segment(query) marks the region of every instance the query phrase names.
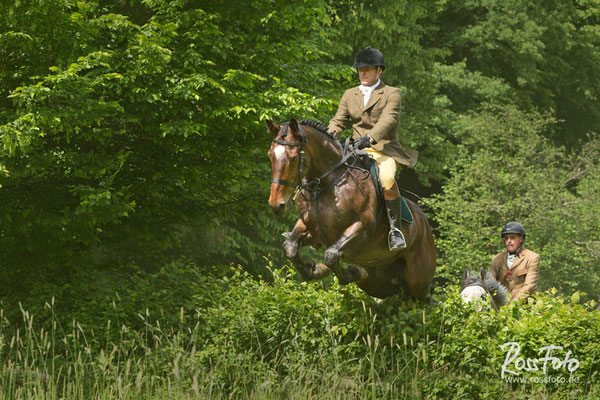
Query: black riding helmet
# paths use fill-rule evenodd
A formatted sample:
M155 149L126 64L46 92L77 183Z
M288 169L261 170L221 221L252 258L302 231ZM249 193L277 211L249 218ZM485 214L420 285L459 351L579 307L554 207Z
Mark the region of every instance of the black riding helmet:
M385 64L383 55L380 51L369 46L368 45L365 49L361 50L356 54L354 64L354 68L357 69L363 67L377 66L381 66L382 70L385 70Z
M504 235L512 233L514 234L518 234L525 238L526 234L525 229L523 225L517 222L510 222L503 226L501 233L501 237L504 237Z

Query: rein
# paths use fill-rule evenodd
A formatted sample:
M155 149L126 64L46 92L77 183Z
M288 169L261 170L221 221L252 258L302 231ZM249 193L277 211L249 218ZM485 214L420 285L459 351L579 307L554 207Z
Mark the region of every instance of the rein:
M346 164L348 160L356 155L355 151L348 152L348 140L344 149L344 156L332 167L324 173L318 177L308 182L302 184L299 188L309 191L311 194L318 194L320 185L322 180L342 166L344 165L348 168L357 168L352 165ZM316 199L316 195L314 196Z
M272 182L281 184L296 189L296 193L293 198L295 200L299 192L306 190L310 195L310 199L302 193L303 197L308 201L314 202L318 225L322 235L322 238L326 245L330 245L323 228L320 216L318 197L322 180L341 167L345 165L349 172L351 168L360 169L369 173L369 171L356 166L347 164L348 160L353 157L357 156L356 150L349 151L349 139L346 140L342 157L337 163L324 173L308 182L304 182L302 175L303 171L303 166L305 162L305 153L304 148L307 141L306 135L301 125L298 125L298 131L301 137L301 142L290 142L283 140L273 139L272 142L282 145L289 146L300 146L300 157L298 171L298 179L299 181L297 185L286 180L276 178L272 178Z
M301 137L301 142L291 142L277 139L273 139L272 142L282 145L289 146L300 146L300 157L298 171L298 184L295 184L283 179L276 178L272 178L272 182L284 185L289 187L294 188L298 191L302 189L307 191L312 194L313 194L312 199L316 198L315 193L318 194L321 181L339 168L344 165L348 168L358 168L353 165L346 164L349 159L357 155L355 150L348 151L349 145L349 140L347 140L343 151L344 155L335 165L318 177L308 182L302 182L303 165L305 164L305 153L304 148L307 141L306 135L301 125L298 125L298 131Z

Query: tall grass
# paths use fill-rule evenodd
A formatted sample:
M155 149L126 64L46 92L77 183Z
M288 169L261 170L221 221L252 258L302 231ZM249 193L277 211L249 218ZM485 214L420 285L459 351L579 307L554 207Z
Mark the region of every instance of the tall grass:
M463 305L457 293L433 308L395 299L377 302L350 289L334 288L327 290L282 279L269 284L238 276L227 280L227 285L209 292L212 302L202 297L197 311L172 310L162 316L169 326L163 326L148 310L126 319L113 301L115 319L86 327L74 320L64 324L55 309L54 299L45 305L46 315L36 317L21 307L22 322L8 321L0 307L0 399L413 399L439 399L552 398L561 399L600 398L600 388L597 383L600 361L600 314L581 305L541 294L535 302L525 307L507 307L498 313L479 313ZM499 372L504 356L498 345L510 340L521 342L530 352L522 356L536 357L539 346L552 343L568 347L582 361L577 373L579 385L508 384L500 379Z
M22 308L23 328L17 328L12 337L4 339L3 360L0 376L0 399L216 399L239 398L259 399L266 398L297 399L315 398L330 399L422 398L416 380L420 374L425 352L407 353L404 348L410 343L381 343L377 334L369 332L361 339L368 350L363 357L346 359L342 352L332 358L330 351L323 352L322 357L308 357L319 362L304 362L293 338L287 345L285 351L256 358L257 354L241 351L232 358L230 354L202 360L197 355L203 343L197 343L201 326L200 316L194 328L164 331L158 321L151 322L149 313L139 316L144 322L144 330L132 331L125 325L121 325L119 340L105 342L103 332L87 331L76 321L64 328L54 314L51 330L37 329L34 316ZM378 366L389 362L390 354L393 361L393 368L383 372ZM330 334L331 346L340 346L340 335ZM1 332L9 331L0 308ZM111 320L106 322L106 331L111 329ZM53 313L53 301L46 306ZM371 323L377 319L376 315L372 315Z

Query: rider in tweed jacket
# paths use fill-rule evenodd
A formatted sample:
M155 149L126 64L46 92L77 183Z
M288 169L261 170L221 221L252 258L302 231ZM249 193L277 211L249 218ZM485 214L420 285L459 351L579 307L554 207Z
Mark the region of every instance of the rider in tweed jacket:
M397 141L398 133L399 116L401 109L401 94L399 89L391 86L387 86L379 79L385 68L383 54L370 46L358 52L355 58L354 66L357 70L361 85L347 90L342 97L335 115L329 122L328 131L337 137L351 123L356 147L360 149L365 148L367 152L378 164L381 183L383 187L390 229L388 242L391 251L406 248L406 243L401 228L401 198L395 178L396 170L396 162L413 167L416 163L418 152L403 149Z
M506 249L494 257L491 262L490 273L500 282L510 290L510 301L513 302L529 297L536 290L539 270L540 255L524 247L523 243L525 239L525 229L519 222L510 222L503 227L501 233Z

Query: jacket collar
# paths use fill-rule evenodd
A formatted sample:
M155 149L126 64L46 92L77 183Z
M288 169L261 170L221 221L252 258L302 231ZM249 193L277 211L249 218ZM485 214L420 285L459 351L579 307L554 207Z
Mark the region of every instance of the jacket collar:
M528 250L523 246L521 246L513 263L513 264L512 268L508 268L514 272L519 266L524 259L526 254ZM503 254L503 263L508 269L507 261L508 255L508 251L504 249Z
M366 106L363 106L363 100L362 93L357 85L354 92L357 103L360 109L365 110L369 109L377 103L381 97L383 93L383 89L386 85L380 79L380 83L373 91Z

